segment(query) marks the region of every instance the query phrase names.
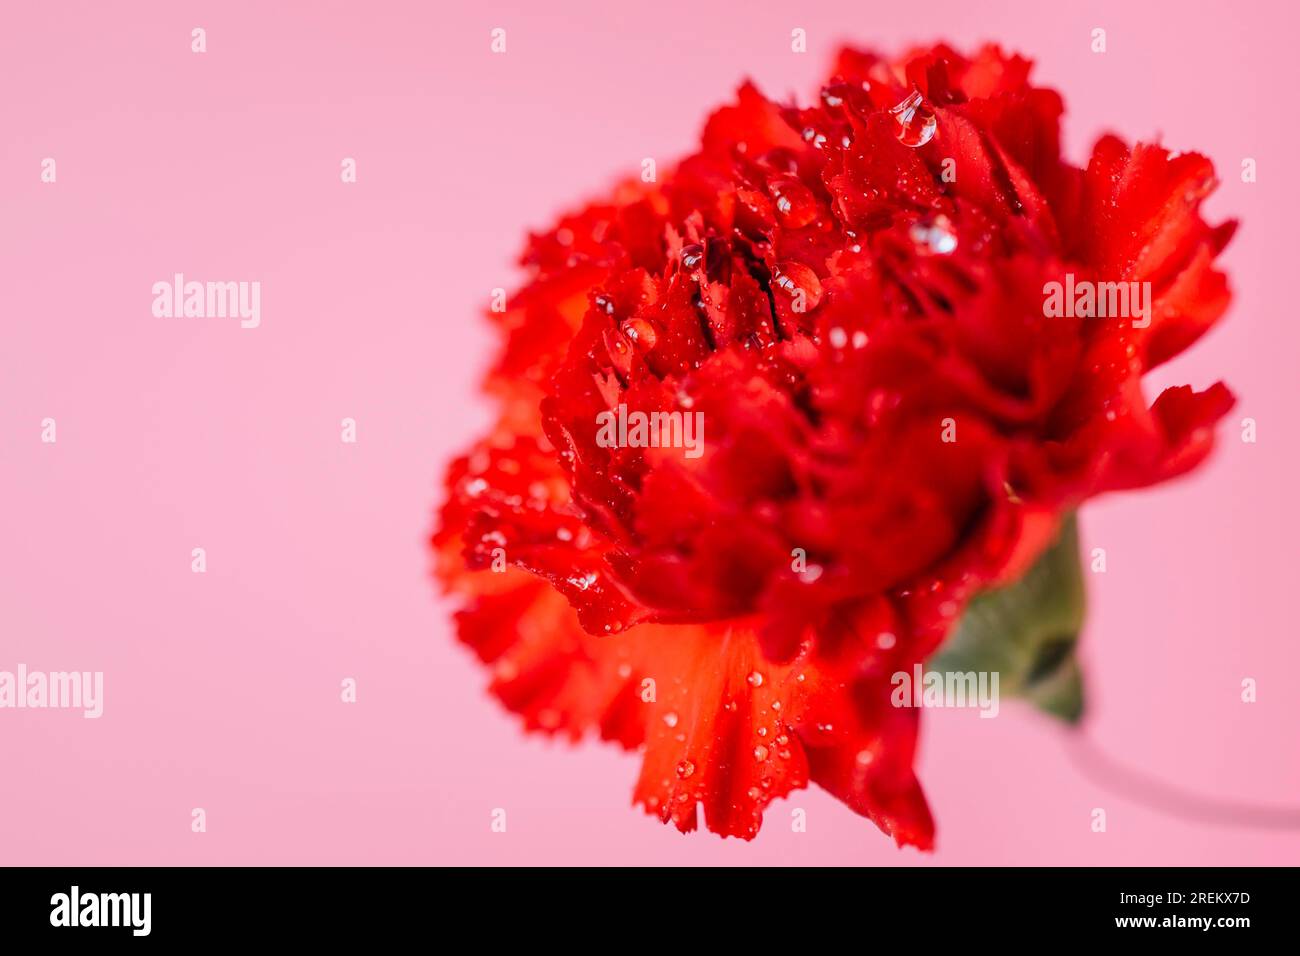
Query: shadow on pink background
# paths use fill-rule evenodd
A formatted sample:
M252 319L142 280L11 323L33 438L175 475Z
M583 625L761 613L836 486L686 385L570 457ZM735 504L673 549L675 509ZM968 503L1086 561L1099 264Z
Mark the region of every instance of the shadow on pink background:
M485 674L452 639L448 607L430 587L425 543L444 465L488 420L474 387L492 347L482 312L493 286L513 287L523 235L655 156L663 166L690 148L705 116L749 74L769 93L810 99L839 39L896 50L912 42L997 40L1038 60L1037 78L1065 94L1067 151L1077 163L1103 128L1209 154L1224 180L1209 212L1245 223L1225 257L1237 297L1226 323L1148 384L1228 382L1241 396L1215 461L1194 478L1150 493L1107 499L1082 513L1085 547L1106 547L1110 570L1089 580L1092 609L1083 649L1092 695L1086 735L1113 758L1209 798L1300 805L1300 645L1295 632L1297 505L1296 159L1294 17L1279 3L897 3L474 4L468 14L433 4L28 3L6 10L0 37L0 263L0 669L104 671L104 717L64 711L0 711L0 864L464 863L974 863L1183 864L1300 862L1300 833L1199 825L1167 817L1086 781L1068 758L1062 729L1017 704L989 722L970 712L926 714L919 769L939 825L938 853L900 852L871 825L817 789L774 804L753 844L677 834L629 807L637 759L596 743L574 748L529 737L484 692ZM241 331L236 320L153 318L151 285L179 270L199 279L261 280L262 327ZM1239 441L1240 417L1258 419L1258 444ZM489 53L489 30L507 28L508 53ZM342 157L356 157L359 182L340 183ZM358 443L340 442L341 418L358 420ZM808 30L808 54L790 52L792 28ZM1107 29L1108 52L1090 53L1091 28ZM194 26L207 29L208 53L189 52ZM339 702L343 678L358 680L358 703ZM1240 182L1242 158L1258 160L1258 183ZM193 547L207 549L208 573L190 573ZM1240 702L1242 678L1258 681L1258 703ZM42 158L56 158L57 184L40 182ZM43 418L57 419L57 444L40 442ZM807 833L790 832L793 807L808 811ZM1107 809L1108 832L1090 831L1092 808ZM490 813L507 809L508 833L491 833ZM190 832L194 807L207 811L207 833Z

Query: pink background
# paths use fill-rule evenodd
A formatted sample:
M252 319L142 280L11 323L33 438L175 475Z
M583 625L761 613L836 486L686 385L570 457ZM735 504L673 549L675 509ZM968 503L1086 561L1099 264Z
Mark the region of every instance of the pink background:
M1109 573L1089 577L1093 609L1083 648L1093 704L1086 734L1116 759L1208 797L1300 804L1300 645L1295 632L1297 413L1296 230L1295 19L1283 3L832 3L478 4L188 3L10 3L0 33L0 263L0 669L103 670L106 712L97 722L68 711L0 711L0 862L28 864L443 863L1300 863L1300 833L1187 824L1097 788L1074 769L1059 727L1016 704L991 721L963 711L927 714L919 767L940 827L936 855L900 852L870 825L816 789L775 804L753 844L677 834L629 807L637 759L596 743L574 748L527 737L484 692L485 674L451 638L447 608L429 586L424 542L444 463L488 421L473 388L492 346L481 312L493 287L514 285L513 261L526 231L655 157L665 164L691 147L705 115L748 73L769 93L811 98L837 39L895 49L910 41L996 39L1039 60L1037 78L1065 93L1067 150L1076 162L1103 127L1210 154L1225 180L1209 212L1245 222L1225 258L1238 296L1225 324L1150 384L1229 382L1242 397L1212 466L1176 486L1095 503L1082 516L1086 545L1108 549ZM262 281L262 327L243 331L233 319L154 319L150 286L177 270L196 278ZM489 53L489 29L508 29L508 54ZM1258 444L1238 440L1241 416L1258 419ZM207 28L208 53L190 53L191 27ZM359 183L340 183L342 157L357 158ZM358 444L340 442L341 418L358 419ZM340 703L342 678L358 679L359 703ZM207 548L208 573L190 573L191 548ZM1239 702L1242 677L1258 680L1258 703ZM808 30L808 54L790 52L791 28ZM1257 158L1259 182L1240 183L1240 161ZM40 183L41 158L57 159L57 184ZM1091 808L1108 810L1108 833L1090 832ZM57 419L58 444L41 444L40 421ZM790 808L807 809L808 832L791 833ZM1088 50L1094 26L1109 32L1104 56ZM190 832L192 807L207 810L208 833ZM508 810L508 833L489 831L494 807Z

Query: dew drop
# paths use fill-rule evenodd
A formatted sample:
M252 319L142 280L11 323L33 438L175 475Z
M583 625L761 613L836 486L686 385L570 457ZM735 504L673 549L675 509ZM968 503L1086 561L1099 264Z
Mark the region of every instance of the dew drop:
M773 277L773 284L793 299L797 299L801 291L803 311L809 312L816 308L822 297L822 286L816 274L810 267L796 261L784 261L777 264Z
M679 778L686 779L693 775L695 771L695 766L693 762L689 760L683 760L676 766L676 772Z
M663 721L667 727L672 728L677 726L679 717L675 711L668 711L663 716Z
M678 257L683 267L689 270L695 269L703 261L704 253L704 247L696 242L683 246Z
M803 183L793 179L780 179L769 183L768 190L774 201L777 216L783 226L798 229L810 224L817 216L818 210L816 200L811 191Z
M762 686L764 679L763 675L757 671L753 671L747 678L747 683L751 686L756 688Z
M897 137L904 145L915 148L925 145L933 138L937 128L937 118L933 110L918 90L914 89L911 93L890 111L898 126L896 133Z
M607 330L604 334L604 340L606 348L612 359L617 360L621 357L627 356L630 352L626 339L621 335L613 333Z
M958 243L956 234L949 219L945 216L939 215L930 223L914 223L909 232L910 237L922 251L938 255L948 255L956 249Z
M764 761L768 758L769 754L768 748L766 746L759 744L753 750L753 755L757 761Z
M812 144L815 149L822 149L827 141L827 136L823 133L815 128L810 126L803 129L801 134L804 141Z
M654 328L645 320L638 318L632 318L622 324L621 330L625 336L634 343L641 352L648 352L654 348L657 338Z

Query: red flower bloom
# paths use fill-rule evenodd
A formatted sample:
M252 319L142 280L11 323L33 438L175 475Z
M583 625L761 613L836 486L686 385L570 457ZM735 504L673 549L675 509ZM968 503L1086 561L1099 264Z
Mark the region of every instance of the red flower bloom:
M1233 403L1225 387L1168 389L1148 406L1140 376L1194 342L1225 310L1230 294L1214 262L1234 226L1207 226L1198 207L1215 182L1206 158L1103 138L1083 171L1060 158L1058 94L1028 84L1029 62L989 46L969 58L941 46L891 63L867 53L843 51L816 107L779 106L748 84L707 122L700 149L655 185L629 184L531 240L522 261L531 276L498 319L506 344L486 383L502 409L496 429L451 468L435 548L444 585L464 598L459 635L493 670L492 691L532 729L578 738L590 730L646 754L634 799L683 831L695 828L699 805L714 832L752 838L770 801L814 780L902 843L930 847L934 825L912 768L918 711L889 706L890 676L931 656L975 593L1023 573L1081 501L1104 491L1155 483L1194 467L1211 449L1211 426ZM601 414L676 413L707 428L695 453L600 440ZM1044 310L1052 283L1133 291L1124 315L1089 318L1086 309Z

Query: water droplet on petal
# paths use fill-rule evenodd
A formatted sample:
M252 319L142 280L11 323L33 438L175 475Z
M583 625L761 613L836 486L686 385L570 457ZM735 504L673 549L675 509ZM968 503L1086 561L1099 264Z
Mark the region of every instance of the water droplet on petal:
M791 228L802 228L810 223L817 217L818 209L816 200L811 191L802 183L794 179L780 179L769 183L768 190L775 203L776 214L782 225Z
M915 148L925 145L933 138L937 128L937 119L934 111L919 92L915 89L903 100L889 111L898 125L896 132L897 137L904 145Z
M760 672L754 670L747 678L747 683L753 687L759 687L763 684L764 678Z
M810 126L803 129L801 134L804 141L810 143L815 149L823 149L827 139L826 134L813 127Z
M697 243L692 243L682 247L679 256L680 262L685 269L692 270L702 263L704 256L704 249L702 245Z
M602 332L602 338L611 362L624 376L630 374L633 351L627 339L619 330L607 329Z
M767 747L759 745L754 748L753 753L754 756L757 761L765 761L768 757L769 753Z
M956 249L958 243L956 234L951 222L946 216L939 215L929 224L919 222L914 224L909 231L910 238L925 252L938 255L948 255Z
M673 711L668 711L663 716L663 722L670 728L675 727L678 722L678 715Z
M657 338L654 328L645 320L638 318L632 318L622 324L621 330L626 337L634 343L641 352L648 352L654 348Z
M816 274L810 267L796 261L784 261L777 264L773 277L773 285L781 290L802 306L801 311L810 312L820 303L822 296L822 285Z
M695 771L695 766L693 762L689 760L683 760L676 766L676 772L679 778L686 779L693 775Z

